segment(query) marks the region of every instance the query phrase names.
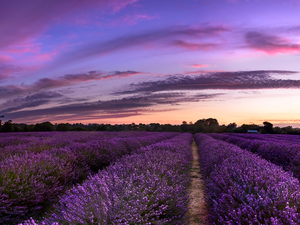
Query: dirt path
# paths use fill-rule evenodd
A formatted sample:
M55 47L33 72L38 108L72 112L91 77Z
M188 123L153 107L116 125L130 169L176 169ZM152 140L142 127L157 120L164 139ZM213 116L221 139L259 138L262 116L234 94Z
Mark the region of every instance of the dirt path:
M207 213L203 195L203 182L201 178L199 161L198 160L199 157L196 143L193 140L192 147L192 151L193 155L192 166L190 174L192 178L191 182L190 191L190 201L188 214L190 218L190 225L208 225L208 223L206 217Z

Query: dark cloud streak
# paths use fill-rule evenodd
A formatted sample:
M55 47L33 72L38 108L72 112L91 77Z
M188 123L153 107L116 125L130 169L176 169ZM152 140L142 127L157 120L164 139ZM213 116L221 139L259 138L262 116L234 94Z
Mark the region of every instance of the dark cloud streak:
M7 118L12 119L17 119L31 117L35 116L38 117L54 116L73 115L76 117L83 116L102 115L116 115L115 119L118 118L118 115L123 114L136 115L137 113L148 112L156 112L155 108L160 105L168 105L170 106L188 102L196 102L204 100L211 99L220 95L220 94L199 94L194 95L185 93L168 93L162 93L152 94L140 96L136 96L114 100L103 101L83 103L75 103L41 109L25 110L15 112L15 110L19 109L23 106L24 107L28 107L29 103L32 106L39 103L43 100L49 100L47 99L37 99L34 97L30 97L37 100L32 102L29 101L25 103L18 108L10 108L5 111ZM24 99L14 100L17 101L24 102ZM54 94L53 98L57 97Z
M0 86L0 99L3 99L25 94L32 93L48 89L52 89L57 88L68 86L84 82L92 81L96 81L108 79L127 77L136 75L143 74L142 72L132 71L118 71L107 73L96 71L90 71L86 73L72 74L67 74L61 77L57 78L42 78L37 81L31 85L19 85L21 86L14 85Z
M30 95L28 95L24 97L20 97L12 99L7 100L6 102L0 105L1 111L1 113L8 113L12 112L26 108L30 108L35 107L49 103L52 100L64 96L60 94L53 92L41 92Z
M174 75L168 76L167 78L156 81L143 82L139 83L131 84L126 90L113 93L116 95L129 94L148 93L152 93L161 91L165 91L196 90L233 90L256 89L265 89L288 88L300 88L300 80L295 80L287 79L285 80L272 78L271 74L278 74L283 75L299 73L294 71L278 71L270 70L268 71L250 71L228 72L218 72L195 75L196 76Z

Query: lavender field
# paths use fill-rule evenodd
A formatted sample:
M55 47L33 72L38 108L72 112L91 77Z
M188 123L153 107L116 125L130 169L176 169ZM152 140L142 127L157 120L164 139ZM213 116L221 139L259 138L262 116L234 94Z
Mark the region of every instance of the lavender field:
M39 132L35 133L0 134L0 224L39 225L80 224L192 224L188 215L190 198L192 153L191 146L193 138L198 146L201 175L198 179L203 180L203 191L205 200L203 209L208 209L205 213L199 211L199 216L205 214L207 218L197 224L300 224L300 137L287 135L235 134L231 133L215 134L198 134L162 132L157 133L151 132Z
M191 134L170 133L128 132L61 132L51 133L26 133L14 135L8 134L1 135L0 188L0 224L7 224L37 224L128 224L151 223L161 224L165 223L184 224L188 201L189 170L191 158L191 144L193 139Z
M232 134L196 134L194 137L198 146L200 159L199 159L204 181L205 179L206 199L209 210L209 221L213 224L300 224L300 200L299 165L299 151L298 138L294 136L284 135L266 135Z

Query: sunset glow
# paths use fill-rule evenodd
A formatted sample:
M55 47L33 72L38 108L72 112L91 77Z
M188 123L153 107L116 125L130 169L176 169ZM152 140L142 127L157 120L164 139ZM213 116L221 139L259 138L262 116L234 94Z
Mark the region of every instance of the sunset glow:
M4 115L3 121L11 120L15 123L34 123L48 121L52 123L108 123L112 124L143 123L180 124L184 121L193 122L203 118L217 118L220 124L227 124L235 122L239 125L252 123L261 124L266 120L277 126L287 126L300 127L300 106L297 102L300 98L300 2L296 0L176 0L172 1L162 0L64 0L42 1L38 0L0 1L0 116Z

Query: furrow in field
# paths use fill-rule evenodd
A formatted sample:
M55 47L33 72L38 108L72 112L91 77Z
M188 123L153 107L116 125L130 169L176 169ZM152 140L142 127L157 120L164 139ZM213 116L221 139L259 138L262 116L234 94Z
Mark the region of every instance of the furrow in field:
M198 148L196 143L195 140L194 140L191 146L192 148L193 159L192 160L192 166L190 171L191 181L190 187L189 204L189 209L187 213L188 218L190 219L190 225L203 225L208 224L207 217L207 208L204 197L204 186L201 174L201 171L199 163L199 159Z

